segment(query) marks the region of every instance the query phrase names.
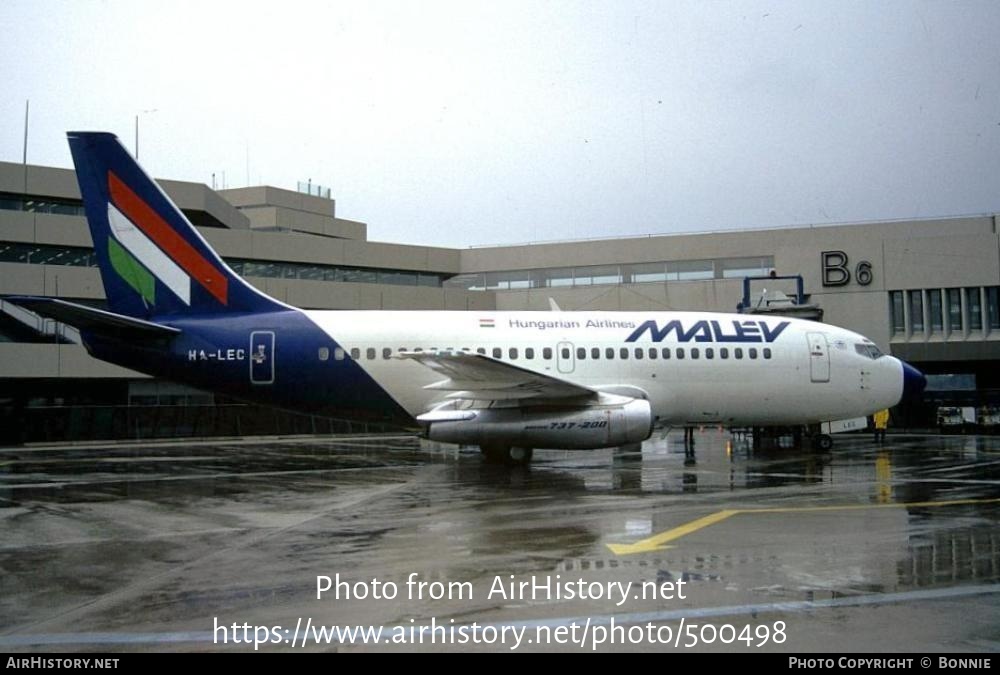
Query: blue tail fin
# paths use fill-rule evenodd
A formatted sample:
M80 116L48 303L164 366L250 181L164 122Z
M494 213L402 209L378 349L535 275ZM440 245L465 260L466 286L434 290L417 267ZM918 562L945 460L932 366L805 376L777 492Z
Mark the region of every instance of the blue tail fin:
M232 271L206 242L179 209L128 153L115 135L101 132L69 132L68 137L109 307L112 312L145 319L160 316L264 311L278 309L284 306L255 289Z

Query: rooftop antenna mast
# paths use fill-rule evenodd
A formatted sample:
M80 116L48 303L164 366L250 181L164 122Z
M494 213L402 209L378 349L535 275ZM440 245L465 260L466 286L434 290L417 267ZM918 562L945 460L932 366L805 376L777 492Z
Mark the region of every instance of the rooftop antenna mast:
M26 98L24 127L23 150L23 155L22 159L23 167L23 191L26 196L28 191L27 186L28 177L27 164L27 150L28 138L29 116L29 106L30 100Z

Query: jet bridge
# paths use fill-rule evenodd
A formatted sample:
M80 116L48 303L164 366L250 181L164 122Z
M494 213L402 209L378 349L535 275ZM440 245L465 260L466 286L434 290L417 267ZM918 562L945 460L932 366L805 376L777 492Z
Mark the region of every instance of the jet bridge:
M784 316L819 321L823 320L823 309L816 304L808 302L808 297L804 292L802 275L779 275L773 274L766 276L751 276L743 278L743 296L737 306L737 311L741 313Z

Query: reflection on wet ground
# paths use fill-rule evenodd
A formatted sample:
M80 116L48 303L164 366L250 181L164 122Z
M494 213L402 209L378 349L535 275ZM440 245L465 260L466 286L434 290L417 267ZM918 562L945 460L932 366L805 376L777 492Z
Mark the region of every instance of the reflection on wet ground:
M787 650L996 650L1000 617L1000 440L988 437L896 436L880 447L865 436L842 436L832 452L785 449L758 451L716 432L698 434L693 450L682 447L680 433L646 442L640 451L538 452L530 469L484 464L477 452L400 437L0 449L0 644L9 649L212 649L213 622L292 626L303 616L321 624L397 625L430 621L510 623L613 616L628 624L651 618L661 624L699 615L718 624L762 616L788 623ZM493 584L532 580L607 583L686 582L688 597L569 598L496 592ZM397 598L349 597L316 599L316 576L337 576L371 591L373 580L397 584ZM431 584L466 584L471 591L463 597L432 597ZM429 585L419 594L406 585L412 574ZM663 645L640 644L614 648L663 650Z

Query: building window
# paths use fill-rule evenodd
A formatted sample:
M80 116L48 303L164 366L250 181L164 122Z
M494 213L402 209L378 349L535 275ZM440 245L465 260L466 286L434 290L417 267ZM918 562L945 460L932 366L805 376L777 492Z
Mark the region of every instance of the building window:
M910 328L912 333L922 333L924 330L923 311L922 290L910 290L908 293Z
M961 289L953 288L955 289L947 289L946 294L948 307L947 308L949 325L948 328L952 332L964 330L961 300Z
M990 330L996 330L1000 329L1000 287L988 287L985 289L986 295L986 305L988 326Z
M943 332L943 312L942 293L940 289L931 289L927 291L927 299L929 319L929 325L931 333L938 333Z
M905 332L905 326L903 300L903 291L892 291L889 293L890 307L890 311L892 323L892 330L894 334L901 334Z
M668 280L686 281L712 279L715 275L715 266L713 260L701 260L697 261L680 261L667 263L667 276Z
M643 263L630 265L625 267L625 283L639 283L662 282L666 280L665 262L658 262L656 263Z
M982 330L983 324L980 288L975 287L973 288L966 288L966 304L970 330Z

